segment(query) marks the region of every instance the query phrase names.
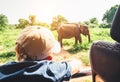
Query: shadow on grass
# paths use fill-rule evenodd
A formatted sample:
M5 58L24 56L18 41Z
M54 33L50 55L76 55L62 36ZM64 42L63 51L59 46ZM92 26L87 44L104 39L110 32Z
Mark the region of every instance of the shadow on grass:
M16 53L12 51L8 52L5 52L0 54L0 59L3 58L5 58L14 57Z
M79 52L84 50L88 50L89 48L83 45L73 45L70 49L66 50L70 53L75 54Z

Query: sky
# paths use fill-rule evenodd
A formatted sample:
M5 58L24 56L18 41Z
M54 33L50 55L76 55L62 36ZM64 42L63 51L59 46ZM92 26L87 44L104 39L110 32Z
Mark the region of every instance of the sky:
M120 0L0 0L0 14L3 14L7 16L10 24L16 24L20 18L29 19L27 18L31 15L36 15L38 21L42 22L51 23L53 15L54 16L61 15L66 18L69 22L80 22L87 21L92 18L95 17L99 20L99 22L101 21L103 16L106 11L107 10L108 10L113 6L120 3Z

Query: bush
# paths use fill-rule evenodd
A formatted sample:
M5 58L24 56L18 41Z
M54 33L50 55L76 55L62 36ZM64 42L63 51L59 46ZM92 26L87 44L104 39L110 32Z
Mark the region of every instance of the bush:
M101 28L109 28L109 25L103 23L98 26Z

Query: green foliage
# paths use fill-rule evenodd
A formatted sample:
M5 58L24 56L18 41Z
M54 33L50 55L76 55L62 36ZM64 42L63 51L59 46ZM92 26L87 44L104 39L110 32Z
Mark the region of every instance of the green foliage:
M9 24L6 29L8 29L12 30L16 29L16 25L12 24Z
M8 24L8 20L7 16L6 16L2 14L0 14L0 30L6 29L5 28Z
M18 28L24 28L29 25L29 21L25 19L21 18L18 20L19 24L15 27Z
M11 51L9 52L5 52L0 55L0 58L6 58L15 57L15 52Z
M29 17L31 27L32 26L37 24L36 17L35 15L31 15Z
M94 18L89 19L89 21L85 21L82 23L79 22L79 24L86 25L92 28L96 28L99 27L98 19L94 17Z
M118 9L119 5L114 5L116 6L112 6L109 10L107 10L103 16L102 20L110 27L112 23L113 18L117 9Z
M98 28L99 26L95 24L89 23L89 27L94 28Z
M50 25L46 23L41 22L40 21L37 25L45 27L50 28Z
M68 21L66 18L60 15L56 15L58 16L54 16L52 19L51 28L51 30L56 30L59 24L62 23L67 23Z
M110 28L108 24L103 23L99 25L99 28Z
M15 52L14 51L16 38L21 30L22 29L7 29L3 31L0 31L0 63L6 63L4 62L15 60Z
M88 66L90 65L89 54L88 56L89 53L85 54L81 54L80 58L85 65Z
M37 21L36 18L36 16L34 15L30 15L28 18L30 19L28 20L21 18L18 20L19 24L16 24L16 28L24 28L28 26L36 26L34 25L43 26L49 28L50 28L50 25L46 23Z
M98 23L98 19L94 17L95 18L91 18L90 21L90 23L95 24L97 25Z
M82 39L82 44L78 43L79 44L75 45L74 46L75 40L74 38L68 39L63 39L63 47L69 47L69 49L67 49L68 52L74 55L78 55L85 65L89 65L90 64L89 59L89 52L88 54L91 45L94 41L101 40L109 41L110 42L114 42L111 38L109 32L110 29L108 28L89 28L91 37L91 40L92 41L88 42L88 38L83 35L81 35ZM16 59L14 50L15 46L15 42L18 35L22 29L7 29L3 31L0 31L0 47L1 45L0 52L0 62L3 63L9 61L15 60ZM54 35L56 40L57 40L58 35L57 32L58 31L52 31ZM80 53L82 54L79 54Z
M13 61L16 60L15 53L16 52L10 51L11 52L7 51L5 53L4 51L1 55L0 53L0 63L5 63L9 61Z
M13 50L13 49L15 45L16 37L17 37L19 32L20 32L21 29L7 29L3 31L0 31L0 46L3 46L3 52L7 50Z

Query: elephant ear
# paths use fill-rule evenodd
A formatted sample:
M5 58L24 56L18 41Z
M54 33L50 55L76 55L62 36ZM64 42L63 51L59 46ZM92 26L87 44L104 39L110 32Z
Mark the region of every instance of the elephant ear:
M80 28L81 33L86 36L87 35L89 35L89 30L87 26L81 25Z

